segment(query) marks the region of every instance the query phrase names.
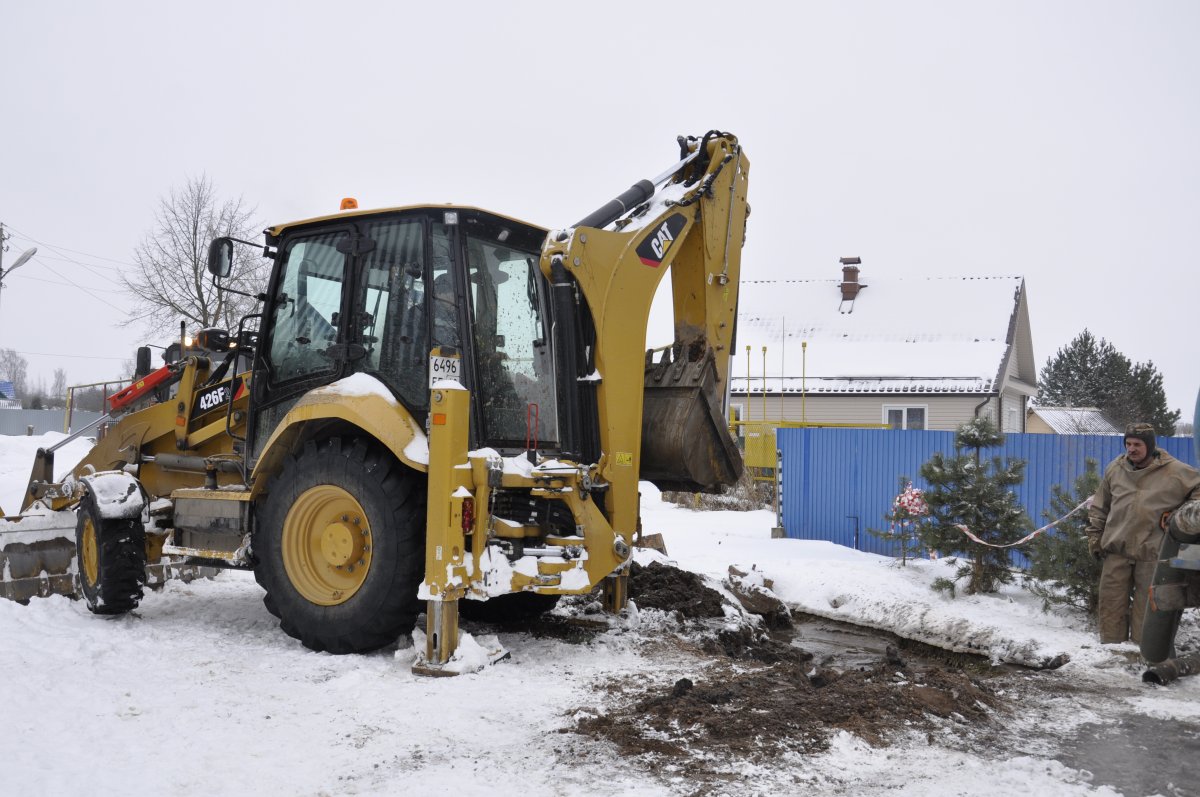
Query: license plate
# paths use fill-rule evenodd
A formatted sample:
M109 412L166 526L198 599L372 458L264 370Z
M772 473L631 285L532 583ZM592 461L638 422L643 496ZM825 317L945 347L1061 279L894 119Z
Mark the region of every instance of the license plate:
M429 370L430 389L437 382L443 380L452 380L461 382L461 358L449 357L431 356Z

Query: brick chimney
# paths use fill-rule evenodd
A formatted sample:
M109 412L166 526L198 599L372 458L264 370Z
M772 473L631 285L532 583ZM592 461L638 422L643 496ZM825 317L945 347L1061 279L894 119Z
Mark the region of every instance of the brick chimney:
M853 301L861 289L868 286L859 282L859 278L861 259L857 257L844 257L839 259L842 266L842 274L843 280L840 286L842 293L842 301Z

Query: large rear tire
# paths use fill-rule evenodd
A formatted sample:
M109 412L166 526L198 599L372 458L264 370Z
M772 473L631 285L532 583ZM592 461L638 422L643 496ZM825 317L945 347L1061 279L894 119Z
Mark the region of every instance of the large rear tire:
M146 545L145 532L138 518L106 519L101 516L94 496L88 490L77 508L76 549L81 592L90 611L103 615L114 615L126 613L137 607L143 595L143 587L146 581Z
M266 591L264 606L281 620L281 629L313 650L342 654L371 651L386 646L411 629L421 607L417 594L424 566L423 550L425 494L421 478L408 471L385 450L362 439L336 438L308 442L297 455L290 458L270 485L255 525L253 547L257 561L255 575Z

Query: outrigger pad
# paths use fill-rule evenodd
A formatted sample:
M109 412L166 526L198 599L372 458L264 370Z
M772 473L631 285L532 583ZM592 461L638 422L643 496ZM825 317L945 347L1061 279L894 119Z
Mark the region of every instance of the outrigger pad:
M497 636L493 635L474 637L468 633L460 631L458 645L448 661L443 664L430 663L424 655L426 640L424 632L415 628L412 633L416 656L412 669L413 674L434 677L447 677L477 672L510 656L509 652L500 644Z
M642 427L641 476L661 489L694 492L718 492L721 486L735 484L742 474L742 457L729 432L723 413L723 391L718 389L715 354L711 348L705 347L702 355L693 359L678 345L663 352L660 362L655 362L648 352L644 380L644 405Z

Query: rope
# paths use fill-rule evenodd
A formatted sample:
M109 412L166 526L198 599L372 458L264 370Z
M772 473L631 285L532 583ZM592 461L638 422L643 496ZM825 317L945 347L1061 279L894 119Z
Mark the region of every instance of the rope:
M1020 540L1006 544L996 544L984 541L977 536L966 526L962 524L953 525L960 530L975 543L994 548L1008 548L1025 544L1044 532L1056 526L1081 510L1090 507L1094 497L1089 497L1076 507L1061 517L1035 530Z

